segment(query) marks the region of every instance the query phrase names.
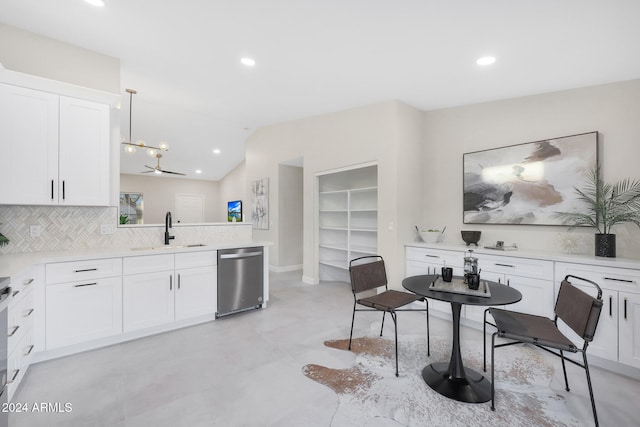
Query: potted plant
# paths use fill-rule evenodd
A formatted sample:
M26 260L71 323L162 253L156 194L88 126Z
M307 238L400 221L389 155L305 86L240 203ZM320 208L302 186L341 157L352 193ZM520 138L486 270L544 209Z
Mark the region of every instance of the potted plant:
M613 184L607 183L601 177L600 167L598 166L588 173L588 181L583 189L575 188L579 198L587 208L584 213L573 212L569 213L559 213L560 217L564 219L563 223L571 225L571 229L577 226L586 226L595 227L597 231L595 235L595 255L605 257L616 257L616 247L615 234L611 234L611 228L616 224L632 222L640 228L640 180L624 179Z

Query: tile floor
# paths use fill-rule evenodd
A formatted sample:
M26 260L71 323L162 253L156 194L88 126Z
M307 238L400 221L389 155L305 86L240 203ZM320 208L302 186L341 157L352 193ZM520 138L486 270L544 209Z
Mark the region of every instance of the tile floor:
M323 345L324 340L348 337L352 300L348 284L324 282L317 286L302 284L300 272L272 274L270 307L266 309L237 315L200 325L33 365L13 401L24 403L54 402L72 404L71 412L10 414L11 427L65 426L330 426L338 403L336 395L327 388L308 379L301 372L302 366L312 363L339 368L351 366L353 355L342 351L328 351ZM634 425L640 418L637 398L640 394L640 382L594 367L592 373L601 426ZM568 408L587 425L593 424L583 371L569 367L572 392L564 392L561 369L557 369L551 386L566 398ZM355 335L373 334L379 318L356 318ZM424 328L424 319L418 313L406 313L400 321L400 328ZM450 336L450 323L432 317L431 328L432 335ZM481 333L464 328L462 337L481 344ZM392 328L386 328L384 332L392 337Z

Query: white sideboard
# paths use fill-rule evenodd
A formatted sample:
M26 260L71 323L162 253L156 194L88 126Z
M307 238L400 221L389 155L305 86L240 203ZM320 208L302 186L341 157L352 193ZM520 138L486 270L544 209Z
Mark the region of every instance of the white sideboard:
M614 259L587 256L519 251L500 251L471 247L474 251L473 256L477 257L482 278L506 284L519 290L523 296L521 301L505 308L552 318L556 296L561 282L568 274L592 280L602 288L604 304L595 339L590 345L587 354L596 358L596 364L635 376L640 374L640 260ZM453 267L455 275L462 275L464 259L469 247L437 244L412 243L405 246L405 275L438 274L443 266ZM464 306L462 315L465 324L478 329L482 327L482 318L484 307ZM451 305L437 301L429 301L431 313L440 317L451 318ZM595 297L594 288L583 287ZM632 372L624 367L631 367Z

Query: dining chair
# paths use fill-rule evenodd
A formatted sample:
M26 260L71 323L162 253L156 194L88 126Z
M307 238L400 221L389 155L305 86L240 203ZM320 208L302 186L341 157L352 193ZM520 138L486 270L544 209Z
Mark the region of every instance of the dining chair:
M348 348L351 350L354 323L356 311L382 311L383 315L380 336L382 336L386 313L389 313L394 323L395 341L396 377L399 377L398 366L397 311L426 311L427 329L427 355L430 356L429 322L428 303L424 297L403 291L389 290L384 260L380 255L355 258L349 262L349 268L352 291L354 299L351 328ZM417 301L425 302L425 308L400 308ZM368 308L358 308L359 305Z
M486 373L486 328L488 324L496 327L497 331L492 334L491 347L491 409L495 411L494 349L521 343L531 344L561 358L564 376L566 391L570 391L565 362L566 361L585 369L588 387L595 425L599 426L586 353L589 343L593 340L602 308L602 290L595 282L572 275L567 275L562 282L556 300L554 320L543 316L533 315L491 307L485 311L483 330L484 334L484 349L483 368ZM577 345L558 329L558 318L582 339L582 346ZM588 284L596 288L598 294L595 298L579 289L571 283L570 278L576 283ZM574 353L581 353L583 362L574 361L564 355L564 351ZM495 340L496 336L510 340L509 342L496 344ZM487 321L487 313L491 314L495 323Z

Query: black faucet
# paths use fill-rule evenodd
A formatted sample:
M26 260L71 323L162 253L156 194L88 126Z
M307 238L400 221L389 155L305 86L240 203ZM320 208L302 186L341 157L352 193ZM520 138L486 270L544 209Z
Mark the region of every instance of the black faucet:
M169 241L176 238L173 236L169 235L169 228L172 228L172 218L171 213L169 210L166 214L165 219L165 224L164 243L165 245L169 245Z

